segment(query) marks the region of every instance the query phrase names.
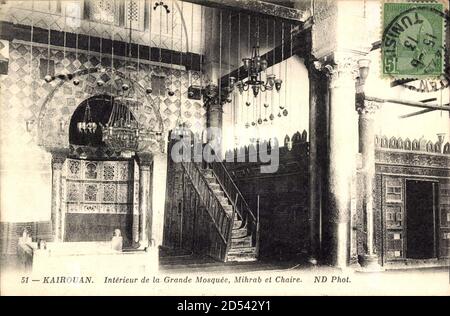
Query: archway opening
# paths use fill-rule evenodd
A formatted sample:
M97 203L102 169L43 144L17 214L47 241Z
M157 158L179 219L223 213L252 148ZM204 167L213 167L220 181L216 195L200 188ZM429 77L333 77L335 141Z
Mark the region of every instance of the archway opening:
M103 135L101 127L107 124L111 114L115 100L114 97L107 95L96 95L85 100L80 104L74 112L71 118L69 128L69 143L73 145L80 145L98 147L106 146L102 139ZM94 133L86 133L79 130L77 126L77 122L83 122L85 118L86 109L89 104L91 121L97 123L97 127ZM124 104L120 103L118 106L118 113L126 113L128 110ZM131 115L131 120L136 121L132 113Z

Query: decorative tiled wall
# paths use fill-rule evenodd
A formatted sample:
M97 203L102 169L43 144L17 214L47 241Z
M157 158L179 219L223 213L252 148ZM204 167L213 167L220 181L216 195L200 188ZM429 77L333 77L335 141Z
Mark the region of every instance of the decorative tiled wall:
M22 43L10 43L10 50L9 71L7 76L0 76L2 113L3 117L2 123L6 129L10 127L21 133L29 133L31 137L30 141L49 147L68 147L68 126L72 114L78 105L85 99L94 95L110 93L121 86L120 82L110 80L102 87L98 87L96 83L100 73L86 75L81 78L81 82L77 87L70 81L63 81L57 79L50 83L46 83L39 74L40 63L49 58L55 62L55 74L79 70L99 65L100 60L99 56L90 56L84 53L66 52L60 50L35 47ZM135 75L135 80L144 87L151 86L151 79L153 75L165 75L166 88L175 91L174 96L150 94L147 99L141 95L144 104L134 114L143 127L153 129L157 127L161 120L164 127L164 131L168 131L174 127L181 110L181 119L186 122L195 130L205 127L206 113L200 101L188 100L187 91L190 84L198 84L200 80L200 74L196 72L189 73L185 71L153 66L142 63L134 63L135 68L140 70ZM114 68L124 72L125 61L121 60L114 60ZM102 56L102 65L111 65L111 60L106 56ZM29 132L26 131L26 121L33 121ZM51 93L52 97L47 101Z
M154 5L160 1L146 0L110 0L106 1L94 0L34 1L35 5L33 10L32 1L18 1L14 0L0 5L0 20L17 24L30 25L46 29L50 28L59 31L64 31L107 38L113 38L118 41L128 41L129 33L127 29L129 25L128 15L125 13L131 1L132 17L139 16L138 20L132 20L133 36L133 42L135 43L179 51L200 53L204 47L202 29L202 20L206 14L201 13L206 9L199 5L179 1L165 0L163 4L167 4L171 12L166 14L162 6L154 10Z

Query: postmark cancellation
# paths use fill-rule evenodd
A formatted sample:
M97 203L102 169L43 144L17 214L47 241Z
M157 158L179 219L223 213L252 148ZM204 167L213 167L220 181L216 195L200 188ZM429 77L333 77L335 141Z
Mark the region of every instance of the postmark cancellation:
M383 77L397 78L406 78L425 79L438 78L444 73L446 44L445 43L445 27L446 15L444 12L444 7L442 3L402 2L383 2L382 19L383 26L382 43L381 47L382 53L382 73Z

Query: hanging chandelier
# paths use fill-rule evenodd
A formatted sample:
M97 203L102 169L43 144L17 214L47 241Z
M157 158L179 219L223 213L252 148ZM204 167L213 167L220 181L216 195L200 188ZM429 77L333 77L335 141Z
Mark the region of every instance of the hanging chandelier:
M140 125L133 114L138 112L143 103L140 98L144 96L147 90L142 87L139 87L136 78L132 79L130 73L127 79L123 80L121 87L121 91L111 100L112 106L112 110L110 116L106 125L102 126L102 139L105 144L117 152L121 152L124 157L131 157L133 153L140 150L145 146L149 144L154 149L159 145L162 138L162 132L148 129ZM135 70L133 66L129 66L127 71Z
M77 122L77 128L80 133L90 134L94 134L95 133L97 128L97 124L92 120L89 102L88 100L85 110L83 120L79 122Z
M106 125L102 127L102 139L107 146L117 151L128 151L132 152L138 150L139 138L140 134L138 123L133 116L130 109L131 104L130 101L123 97L119 97L113 101L112 111L109 119Z
M282 83L282 79L276 79L276 76L273 74L267 74L264 82L262 78L262 72L266 71L268 66L267 60L262 58L259 51L259 46L253 46L251 58L243 58L242 60L244 69L247 73L246 81L243 80L236 83L236 86L241 94L245 91L247 91L251 88L254 96L257 97L260 92L271 91L275 87L276 91L279 92L281 88ZM230 81L233 81L233 78L230 78Z

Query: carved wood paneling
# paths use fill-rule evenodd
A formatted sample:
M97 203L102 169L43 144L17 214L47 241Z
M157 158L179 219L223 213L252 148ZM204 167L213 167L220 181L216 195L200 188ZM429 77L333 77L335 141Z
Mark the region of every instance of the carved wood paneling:
M382 198L382 206L385 230L384 233L384 255L387 260L400 259L405 258L406 240L406 228L403 222L405 205L404 192L404 180L398 177L384 176L382 178L382 192L381 190Z
M133 206L136 202L133 193L133 164L129 161L92 161L72 159L67 159L66 189L67 213L104 214L126 214L131 213Z

